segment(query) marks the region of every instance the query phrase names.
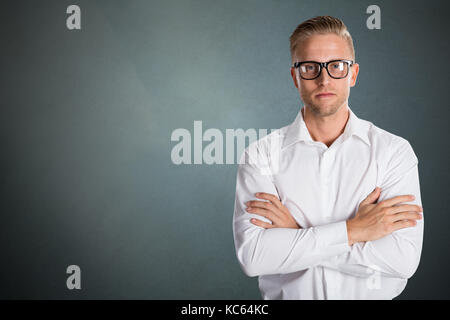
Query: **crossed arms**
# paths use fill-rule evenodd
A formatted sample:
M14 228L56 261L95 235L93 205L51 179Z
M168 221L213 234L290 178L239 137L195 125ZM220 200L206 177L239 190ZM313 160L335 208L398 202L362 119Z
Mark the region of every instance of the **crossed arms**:
M276 200L278 193L269 175L261 173L257 165L248 163L240 164L238 169L233 229L237 258L244 272L249 276L290 273L320 265L335 269L354 276L365 277L369 276L367 269L375 269L384 276L408 279L413 275L419 264L423 237L423 219L417 218L417 222L413 224L406 219L413 216L413 211L419 211L421 204L418 170L418 162L407 140L389 161L381 187L382 191L378 198L378 210L383 212L392 219L394 215L401 215L403 225L397 229L385 230L386 235L373 241L361 235L361 227L356 239L349 235L350 221L341 221L319 226L303 228L295 222ZM259 209L259 213L247 211L248 205L255 206L255 193L263 193L262 199L266 199L283 214L284 218L277 217ZM400 212L400 207L391 204L407 201L415 205L402 205L405 211L411 209L410 213ZM405 195L414 195L414 201ZM251 218L259 220L252 222Z

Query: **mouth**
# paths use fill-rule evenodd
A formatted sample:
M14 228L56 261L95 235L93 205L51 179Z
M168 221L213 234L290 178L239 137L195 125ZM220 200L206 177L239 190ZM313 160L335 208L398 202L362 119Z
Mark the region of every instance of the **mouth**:
M318 98L329 98L335 95L336 94L326 92L324 93L320 93L315 96Z

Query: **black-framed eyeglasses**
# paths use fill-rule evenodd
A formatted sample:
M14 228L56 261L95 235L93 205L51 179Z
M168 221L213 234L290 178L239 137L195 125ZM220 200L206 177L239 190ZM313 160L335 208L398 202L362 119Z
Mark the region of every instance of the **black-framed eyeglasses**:
M347 77L350 67L355 63L351 60L347 60L341 59L339 60L334 60L326 62L306 61L299 62L295 62L292 67L294 68L298 68L299 72L301 78L307 80L311 80L315 79L320 76L323 67L325 68L330 77L336 79L342 79Z

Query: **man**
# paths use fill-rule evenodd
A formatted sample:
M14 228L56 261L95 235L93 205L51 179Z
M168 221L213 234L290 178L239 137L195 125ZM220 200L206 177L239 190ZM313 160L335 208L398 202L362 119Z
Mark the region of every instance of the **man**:
M377 127L372 123L358 118L348 106L349 89L355 85L359 69L355 56L352 39L342 20L324 15L301 23L290 37L292 62L291 76L304 104L292 124L277 130L245 148L238 168L233 229L237 258L247 276L259 276L259 286L263 299L392 299L401 293L418 266L422 248L423 222L418 171L418 160L408 141Z

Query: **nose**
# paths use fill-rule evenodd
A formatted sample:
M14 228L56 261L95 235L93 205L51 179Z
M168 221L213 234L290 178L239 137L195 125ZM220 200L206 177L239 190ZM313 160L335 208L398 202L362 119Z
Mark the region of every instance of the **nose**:
M319 85L320 84L324 85L328 84L331 78L328 73L326 69L327 68L322 68L321 72L318 78L316 78L316 79Z

